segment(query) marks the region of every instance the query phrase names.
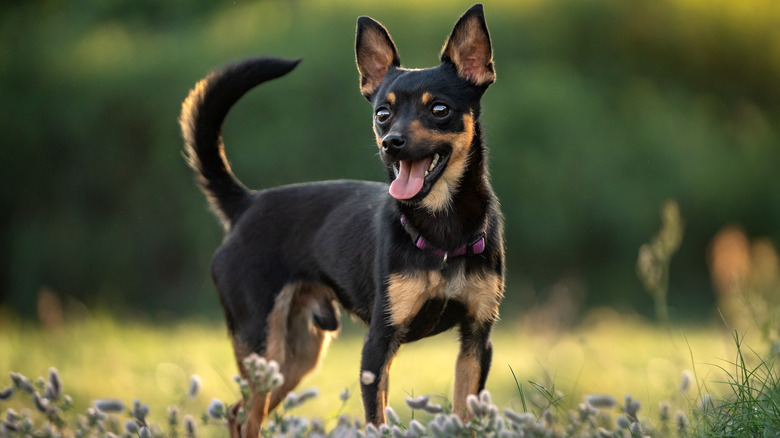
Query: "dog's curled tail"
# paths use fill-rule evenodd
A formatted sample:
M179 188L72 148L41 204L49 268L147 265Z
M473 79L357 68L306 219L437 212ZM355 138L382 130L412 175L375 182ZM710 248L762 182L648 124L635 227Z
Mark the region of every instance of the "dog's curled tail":
M232 173L225 154L221 133L221 127L230 108L247 92L261 83L283 76L296 67L300 60L289 60L277 58L252 58L226 67L222 70L213 72L197 83L183 103L179 121L185 142L184 153L188 164L196 173L200 187L207 197L213 210L227 231L248 206L251 193Z

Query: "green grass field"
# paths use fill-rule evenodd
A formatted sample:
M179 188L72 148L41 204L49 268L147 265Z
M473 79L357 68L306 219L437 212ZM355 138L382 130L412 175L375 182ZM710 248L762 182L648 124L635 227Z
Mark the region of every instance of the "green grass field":
M705 392L717 397L730 393L723 368L733 375L737 352L733 337L727 330L713 326L662 328L609 311L600 311L589 316L580 328L568 333L545 333L513 324L511 320L501 321L494 335L494 360L487 386L497 406L523 412L523 403L514 378L521 384L528 409L541 413L548 402L534 382L563 397L557 404L572 410L589 394L610 394L620 401L627 393L642 402L641 417L656 418L660 401L668 401L674 409L690 411ZM100 398L117 398L130 405L135 398L150 405L152 418L163 423L168 405L176 405L198 417L214 397L231 403L240 397L233 379L236 371L229 340L221 323L179 322L160 327L144 323L121 323L104 316L92 316L50 332L31 324L10 319L0 323L0 380L0 389L11 384L7 372L18 371L33 379L46 374L50 366L58 367L65 385L65 392L73 397L78 413ZM348 323L344 333L332 343L321 369L304 380L298 388L318 387L320 396L298 409L295 414L320 418L333 425L341 413L362 417L358 380L362 329ZM391 370L390 403L405 420L412 415L404 401L407 396L429 394L450 398L457 341L454 333L448 333L403 346ZM204 382L199 396L191 400L185 396L191 374L198 374ZM683 370L695 371L698 381L686 393L678 391ZM346 388L353 394L344 406L337 395ZM20 407L18 397L0 407Z

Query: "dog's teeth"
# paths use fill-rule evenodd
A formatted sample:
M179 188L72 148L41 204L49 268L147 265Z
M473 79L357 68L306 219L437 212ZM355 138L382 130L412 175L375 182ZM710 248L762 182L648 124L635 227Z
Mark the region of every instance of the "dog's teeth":
M439 154L437 152L434 156L430 166L428 170L431 171L434 169L438 162L439 158Z
M425 173L426 178L429 174L429 172L427 169L425 172Z

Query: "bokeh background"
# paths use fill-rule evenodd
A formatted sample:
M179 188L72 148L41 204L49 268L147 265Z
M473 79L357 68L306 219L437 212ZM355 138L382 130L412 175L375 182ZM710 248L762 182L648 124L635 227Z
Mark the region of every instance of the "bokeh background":
M359 92L353 49L355 17L368 14L387 26L398 45L404 66L433 66L454 21L471 4L463 1L318 1L88 0L77 2L33 0L0 6L0 128L3 150L0 165L0 304L4 315L46 320L47 309L101 309L117 317L159 321L196 316L220 321L221 313L208 272L209 258L222 234L183 161L177 119L181 102L193 84L213 68L244 57L266 54L305 60L293 74L249 94L230 114L224 130L228 155L240 180L256 189L294 182L343 178L383 180L383 172L375 156L369 106ZM617 0L487 1L484 7L493 40L498 81L485 94L483 120L491 153L492 177L506 216L508 277L503 319L538 317L562 326L576 324L588 310L605 305L652 319L653 303L636 274L637 253L661 228L661 205L675 199L684 223L682 244L670 262L669 301L672 320L702 321L717 315L717 284L713 282L713 239L725 232L734 239L724 253L735 259L725 267L749 276L757 263L765 268L767 290L778 292L775 245L780 239L780 4L773 0L688 0L622 1Z

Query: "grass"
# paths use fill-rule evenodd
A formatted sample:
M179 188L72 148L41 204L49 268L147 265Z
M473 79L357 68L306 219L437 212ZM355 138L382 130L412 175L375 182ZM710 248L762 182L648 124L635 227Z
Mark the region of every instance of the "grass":
M504 321L495 331L493 365L487 387L496 406L516 412L532 412L539 416L548 411L562 419L576 411L587 395L606 394L621 402L626 395L642 401L638 416L656 421L666 410L686 412L692 425L699 425L715 432L710 436L733 436L733 430L757 431L775 427L780 409L780 391L774 363L765 361L759 353L746 350L745 345L760 341L732 335L724 329L697 326L668 330L606 310L591 314L579 328L568 333L545 332ZM153 419L166 418L168 406L174 405L189 413L205 412L213 397L231 404L241 396L233 378L236 367L223 325L203 322L178 322L162 327L144 323L120 323L106 316L93 316L70 322L58 330L47 331L25 322L5 319L0 325L0 372L16 371L31 377L45 375L51 366L57 366L76 412L83 412L98 399L119 399L129 407L136 398L149 405ZM407 408L406 397L432 394L432 401L446 405L451 393L457 338L450 333L403 346L391 370L390 402L403 422L434 416ZM320 370L304 380L298 389L318 387L320 396L291 411L296 415L321 418L328 429L335 427L341 414L362 418L358 380L362 330L348 325L344 333L334 341ZM199 375L203 383L198 397L191 399L186 396L190 375ZM686 392L679 391L681 375L686 369L691 371L696 379ZM703 396L732 403L715 402L706 416L697 409ZM0 402L0 408L24 409L24 400L16 396L8 402ZM346 388L352 395L343 404L338 397ZM0 389L11 384L0 376Z

